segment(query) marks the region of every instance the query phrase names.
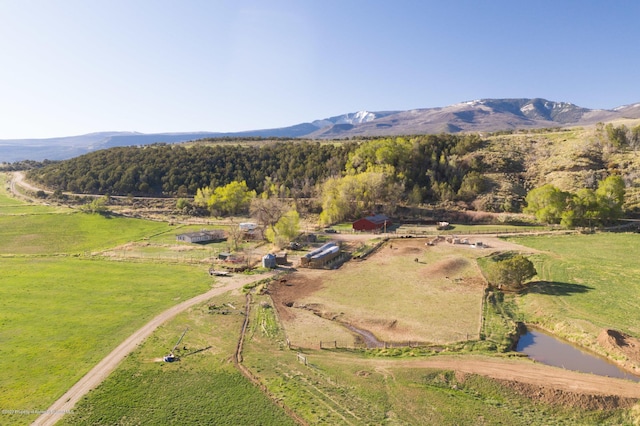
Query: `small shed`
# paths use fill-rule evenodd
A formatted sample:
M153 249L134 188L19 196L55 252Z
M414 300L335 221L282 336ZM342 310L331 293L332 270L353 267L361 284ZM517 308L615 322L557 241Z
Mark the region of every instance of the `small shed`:
M392 221L386 215L382 214L378 214L376 215L368 216L357 220L352 224L352 228L356 231L374 231L383 229L384 230L392 225Z
M228 252L220 252L218 255L218 259L221 260L225 261L231 258L232 256L232 254Z
M274 254L268 253L262 257L262 266L266 268L270 268L272 269L277 267L276 257Z
M276 257L276 263L279 265L285 265L288 263L287 256L287 252L280 252L275 255Z

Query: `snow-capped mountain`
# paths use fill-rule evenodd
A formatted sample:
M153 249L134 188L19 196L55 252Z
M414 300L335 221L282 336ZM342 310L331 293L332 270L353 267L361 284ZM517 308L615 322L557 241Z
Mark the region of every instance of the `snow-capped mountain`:
M357 111L359 112L345 114L311 122L311 124L318 128L322 128L338 124L346 124L353 125L365 123L394 113L396 112L381 112Z
M567 102L556 102L538 98L519 98L515 99L481 99L457 103L449 106L401 111L359 111L316 120L287 127L231 133L213 132L201 132L146 134L130 132L107 132L78 136L52 139L0 140L0 162L11 162L23 160L57 160L69 158L94 150L120 146L143 145L155 143L175 143L206 138L237 137L260 137L269 138L274 137L320 139L341 138L364 136L383 136L467 132L487 132L520 129L587 125L624 118L640 119L640 103L622 106L611 110L594 110L577 106Z

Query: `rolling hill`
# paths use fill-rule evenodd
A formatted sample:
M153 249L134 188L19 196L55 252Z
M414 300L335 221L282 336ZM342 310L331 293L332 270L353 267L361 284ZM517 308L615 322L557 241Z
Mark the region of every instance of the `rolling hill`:
M97 150L120 146L146 145L156 143L175 143L206 138L242 138L246 137L328 139L358 137L469 132L492 132L506 130L561 127L585 125L625 118L640 118L640 103L620 107L610 110L588 109L566 102L556 102L538 98L534 99L486 99L463 102L444 107L418 109L403 111L355 112L280 128L255 130L242 132L194 132L147 134L132 132L104 132L77 136L43 139L0 140L0 162L12 162L26 160L63 160Z

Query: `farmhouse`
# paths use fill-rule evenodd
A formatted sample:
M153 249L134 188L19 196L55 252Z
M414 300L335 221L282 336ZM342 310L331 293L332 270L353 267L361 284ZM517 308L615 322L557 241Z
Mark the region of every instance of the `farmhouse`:
M220 230L201 230L203 231L195 232L185 233L177 235L176 238L179 241L194 243L214 241L225 240L224 231Z
M392 225L392 221L384 214L378 214L376 215L368 216L357 220L353 222L352 226L355 231L373 231L382 229L386 230L386 228Z
M252 231L258 228L256 223L248 222L242 222L238 224L240 229L241 230L245 232Z
M257 224L252 222L243 222L239 224L239 229L243 234L244 238L249 240L256 239L260 239L261 237L259 228Z

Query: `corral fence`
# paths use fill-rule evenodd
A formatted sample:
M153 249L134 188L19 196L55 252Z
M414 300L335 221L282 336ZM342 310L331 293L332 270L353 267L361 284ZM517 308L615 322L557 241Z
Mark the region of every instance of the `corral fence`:
M346 341L341 341L336 340L332 341L319 341L319 348L322 349L366 349L367 345L364 343L357 343L353 341L348 342Z
M319 348L322 350L351 350L374 349L405 348L432 348L436 349L444 345L468 342L474 340L480 340L479 333L455 333L451 340L435 342L414 341L398 342L388 342L380 341L375 344L367 344L367 342L338 340L319 341Z

